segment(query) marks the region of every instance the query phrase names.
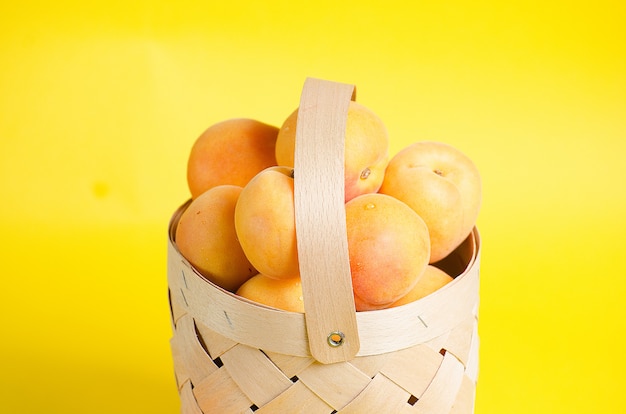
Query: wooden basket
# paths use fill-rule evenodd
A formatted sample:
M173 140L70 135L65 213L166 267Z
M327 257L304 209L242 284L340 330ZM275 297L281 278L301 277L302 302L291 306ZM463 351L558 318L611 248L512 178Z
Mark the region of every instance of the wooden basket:
M480 240L475 228L464 243L438 265L456 278L437 291L419 300L399 307L375 311L355 312L348 258L343 188L344 131L349 101L355 99L355 86L308 78L303 87L297 128L294 185L297 239L305 309L305 314L278 310L246 300L207 281L178 252L174 238L177 223L188 202L179 208L170 221L168 253L168 280L173 332L171 347L182 413L297 413L310 414L419 413L440 414L473 412L478 365L477 317L479 297L479 264Z

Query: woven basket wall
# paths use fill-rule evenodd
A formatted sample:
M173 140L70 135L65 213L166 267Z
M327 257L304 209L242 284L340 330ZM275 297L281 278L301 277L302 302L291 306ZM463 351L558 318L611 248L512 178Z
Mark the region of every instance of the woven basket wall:
M178 252L174 238L177 223L188 202L173 215L169 229L168 258L168 280L173 332L171 347L182 413L301 413L305 414L424 413L432 414L473 413L478 367L478 344L477 325L480 249L479 235L476 228L461 246L437 265L456 278L452 282L427 297L403 306L384 310L352 313L358 331L353 355L344 353L331 362L315 357L314 339L310 330L311 315L283 311L250 302L220 288L203 278Z

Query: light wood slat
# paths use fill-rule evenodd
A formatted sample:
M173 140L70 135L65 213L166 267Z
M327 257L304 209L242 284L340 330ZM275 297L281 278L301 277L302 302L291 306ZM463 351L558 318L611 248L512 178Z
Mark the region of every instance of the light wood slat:
M439 352L446 347L446 342L448 339L450 335L451 331L448 331L443 334L437 337L423 343L423 345L427 346L433 350L434 351Z
M237 344L237 343L213 331L200 322L196 321L195 326L202 341L206 347L209 354L212 359L215 359L219 357L225 352Z
M343 407L353 399L369 384L371 379L349 363L344 362L326 365L315 362L310 366L299 374L300 381L313 391L317 395L331 406L337 410Z
M457 358L450 353L446 353L440 366L431 383L425 391L419 398L414 407L416 413L422 414L445 413L449 413L458 394L464 375L464 366Z
M479 371L479 346L480 340L478 330L478 322L476 319L474 322L474 331L472 336L468 360L466 366L466 373L476 384L477 380Z
M305 369L313 363L315 359L308 357L299 357L288 355L269 352L264 352L270 359L288 378L292 378L293 376L297 376L301 371Z
M199 407L192 390L192 386L190 381L186 381L180 388L181 413L186 414L203 414L202 410Z
M226 369L221 368L209 376L203 379L200 383L194 384L193 392L199 406L204 414L220 414L231 413L236 414L248 412L253 403L240 389L238 385L232 379Z
M440 368L444 357L439 353L424 345L417 345L417 346L404 350L391 353L380 372L413 395L420 398L431 383L433 378Z
M276 397L281 393L293 385L290 379L281 372L269 359L265 354L258 349L239 344L224 353L221 357L224 367L229 373L231 377L254 404L260 407Z
M311 354L318 362L331 363L353 359L360 347L349 261L344 198L344 140L349 102L354 93L354 86L307 77L302 92L296 128L294 167L294 194L295 218L299 265L303 292L306 324ZM346 336L341 346L330 346L327 339L330 334L337 330Z
M387 353L383 354L368 356L358 357L350 361L352 365L369 377L372 378L379 373L381 369L385 366L387 359L394 353Z
M467 376L464 376L460 387L459 392L450 412L450 414L470 414L474 412L474 406L476 386L474 382Z
M175 362L175 371L180 386L189 379L195 384L218 369L199 342L196 333L193 320L190 315L184 315L178 322L176 332L170 342L173 358Z
M273 400L255 412L257 414L278 414L282 413L289 414L330 414L334 409L319 398L307 387L300 380L290 388Z
M387 413L402 413L406 411L410 394L398 386L383 375L379 373L370 383L357 397L342 409L338 410L338 414L357 414L374 413L378 414Z
M462 322L459 326L455 327L450 333L445 343L444 348L453 354L465 365L467 365L472 339L472 335L474 334L475 318L473 315L469 315L466 321Z
M171 322L174 329L179 318L187 314L187 309L185 306L180 304L178 296L172 296L168 290L168 295L170 300Z

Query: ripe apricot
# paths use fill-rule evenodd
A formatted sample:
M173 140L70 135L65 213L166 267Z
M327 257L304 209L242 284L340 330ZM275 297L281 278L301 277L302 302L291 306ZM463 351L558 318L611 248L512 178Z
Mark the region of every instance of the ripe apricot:
M181 254L205 277L212 282L225 289L233 292L244 282L252 276L258 273L245 255L236 236L234 221L234 214L236 203L243 188L232 185L221 185L212 188L195 198L182 214L177 225L175 236L176 244Z
M289 278L279 279L272 278L262 274L257 274L244 283L236 292L240 296L261 304L288 311L304 313L304 309L302 287L300 277L297 276Z
M389 307L397 307L420 299L434 292L453 280L454 280L451 276L444 271L432 265L428 265L421 278L417 282L415 286L403 297L390 305Z
M276 166L267 168L259 173L243 188L235 210L235 228L243 250L250 261L259 272L269 277L276 278L289 278L299 274L299 264L297 254L295 223L293 169L289 167Z
M358 196L346 203L347 237L353 288L357 310L370 310L383 308L404 296L411 290L425 270L430 256L430 248L428 230L423 220L406 204L388 195L375 193Z
M377 192L382 184L389 154L389 140L387 130L381 119L372 110L352 100L349 105L346 122L345 141L345 202L361 194ZM276 142L276 160L279 165L294 166L295 139L298 109L295 109L284 122L279 131Z
M428 225L431 241L431 263L437 262L447 256L466 239L476 222L481 202L481 180L478 170L472 160L458 149L448 144L431 141L423 141L411 144L400 151L390 160L386 170L384 180L379 192L390 195L406 203L418 213Z
M200 135L192 146L187 165L187 180L192 198L217 185L229 184L243 187L257 173L270 166L276 165L275 152L275 145L278 132L278 128L252 119L240 118L234 118L217 123L208 128Z

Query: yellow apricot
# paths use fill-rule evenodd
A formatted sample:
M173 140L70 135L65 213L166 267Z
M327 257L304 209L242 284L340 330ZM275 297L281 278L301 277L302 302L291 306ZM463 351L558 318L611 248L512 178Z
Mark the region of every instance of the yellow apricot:
M272 278L262 274L259 274L254 276L247 281L235 292L240 296L261 304L288 311L304 313L304 309L302 287L300 277L297 276L289 278L280 279Z
M389 140L387 130L381 119L372 110L352 100L349 105L346 122L345 141L345 202L361 194L376 192L382 184L389 155ZM275 152L278 165L294 166L295 139L298 109L295 109L284 122L278 133Z
M391 159L385 172L384 180L379 192L390 195L406 203L418 213L427 224L431 239L431 263L441 260L448 255L465 240L476 223L481 203L481 180L478 170L472 160L458 149L448 144L431 141L422 141L411 144L400 151Z
M434 292L454 280L451 276L444 271L432 265L428 265L425 271L411 291L400 299L390 305L389 307L397 307L420 299Z
M299 274L299 265L297 253L295 226L294 193L292 168L279 166L267 168L259 173L243 188L235 210L235 228L243 250L250 261L259 272L269 277L276 278L289 278Z
M242 187L231 185L221 185L212 188L195 198L182 214L177 225L175 236L176 244L181 254L206 278L220 287L233 292L243 283L258 272L246 257L237 238L234 223L234 211L239 196L242 191Z

